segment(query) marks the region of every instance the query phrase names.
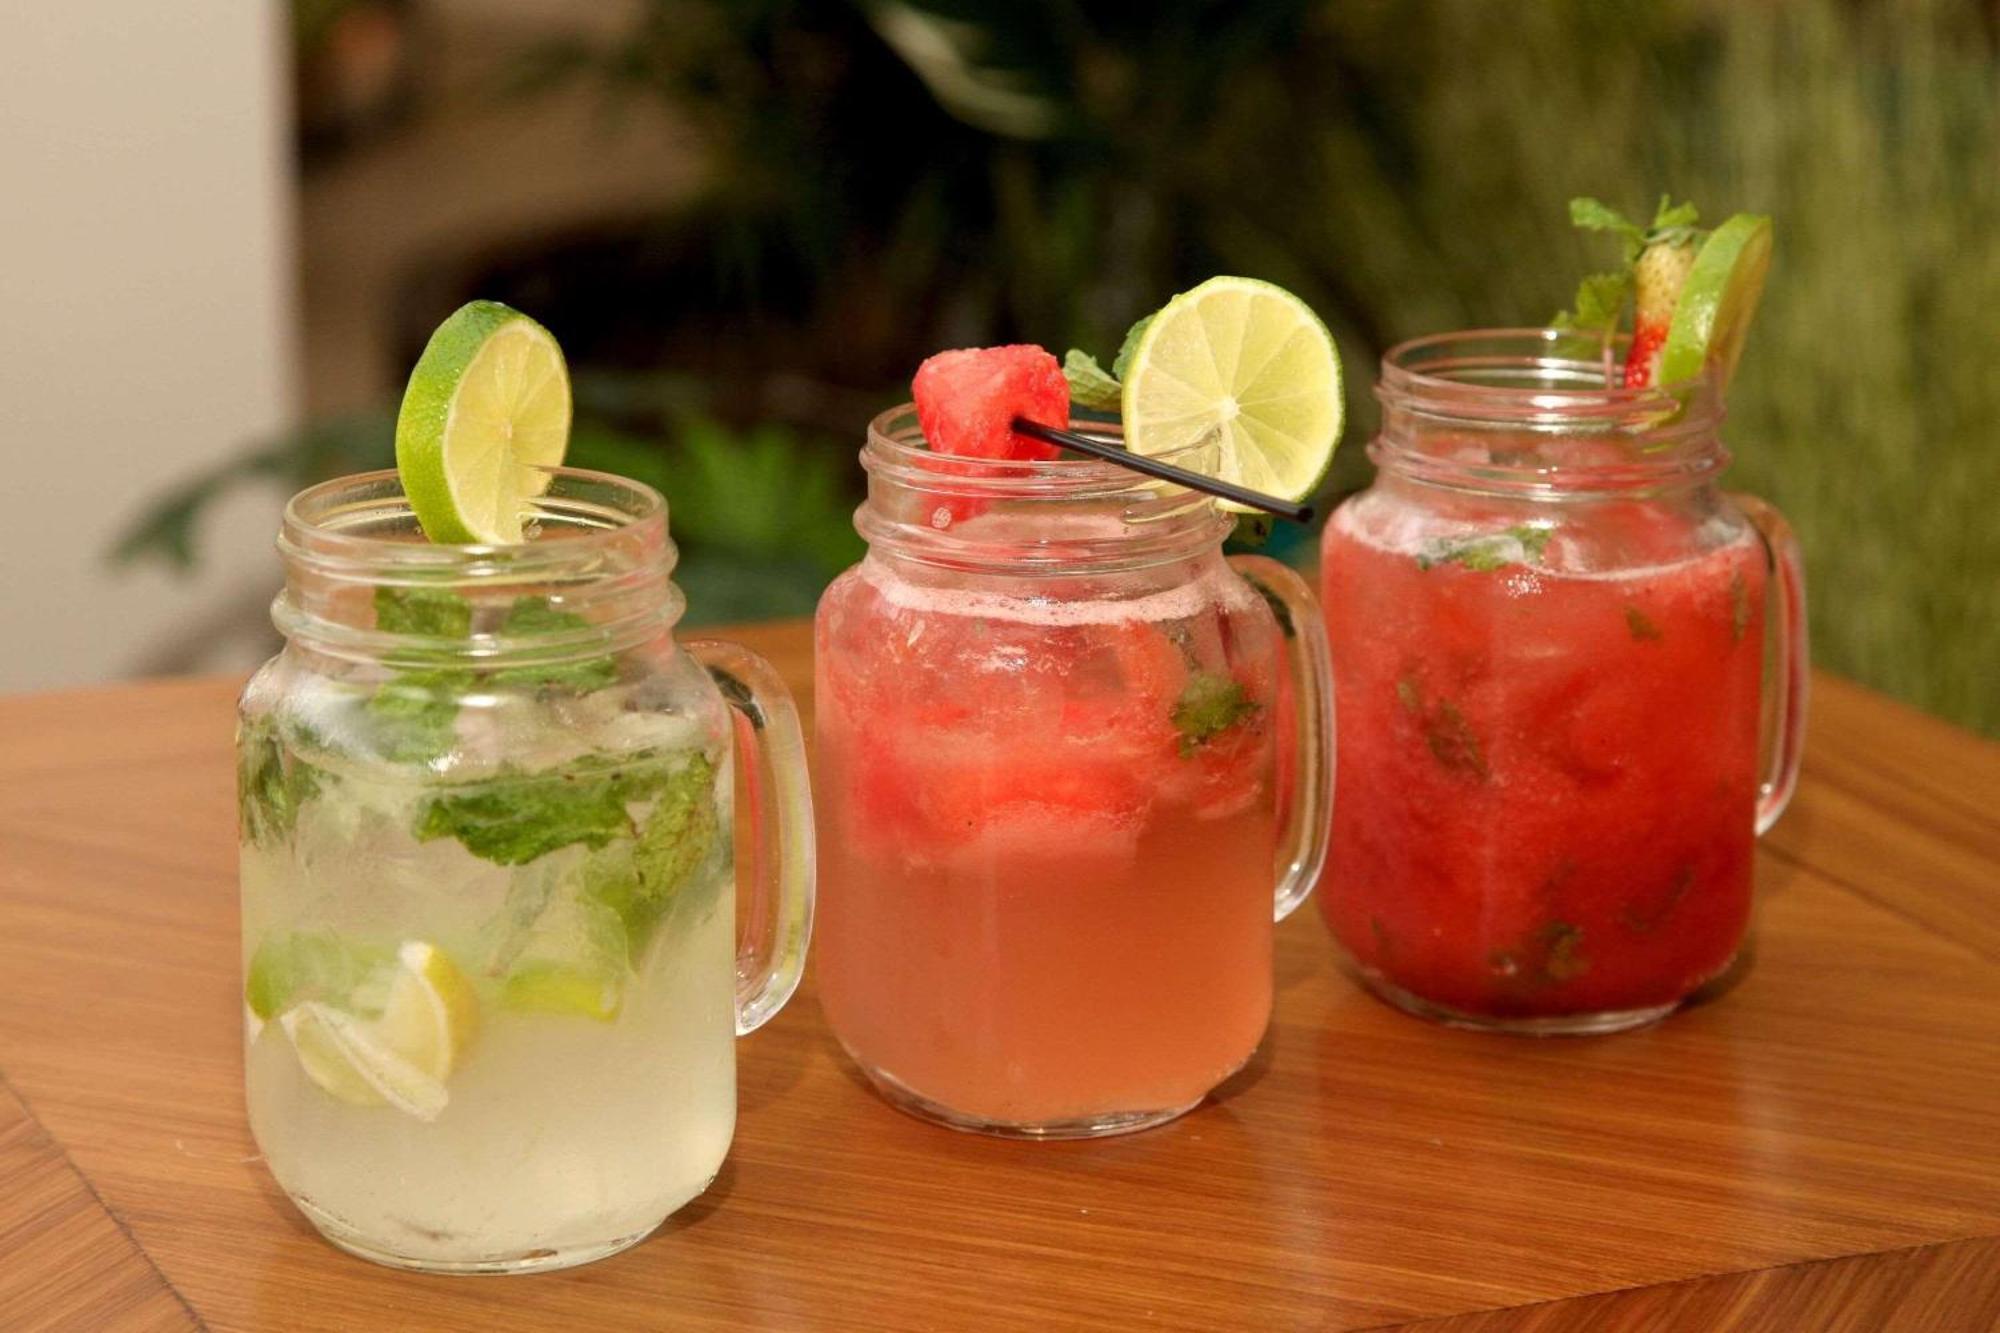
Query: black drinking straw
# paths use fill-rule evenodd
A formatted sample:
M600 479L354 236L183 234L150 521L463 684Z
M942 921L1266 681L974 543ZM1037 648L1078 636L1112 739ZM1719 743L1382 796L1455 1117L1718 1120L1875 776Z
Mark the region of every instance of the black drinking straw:
M1290 502L1134 453L1104 439L1078 434L1017 417L1011 423L1013 431L1062 448L1085 454L1175 484L1300 523L1309 522L1313 515L1313 506Z

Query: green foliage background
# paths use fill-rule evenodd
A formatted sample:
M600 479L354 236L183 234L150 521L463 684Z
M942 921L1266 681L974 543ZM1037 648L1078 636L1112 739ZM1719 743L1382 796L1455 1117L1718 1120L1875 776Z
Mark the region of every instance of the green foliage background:
M1372 363L1393 340L1452 327L1542 322L1609 253L1568 229L1565 201L1587 193L1639 214L1665 191L1703 203L1710 222L1739 209L1774 214L1779 236L1774 272L1729 406L1735 482L1785 508L1806 544L1817 660L1988 734L2000 734L2000 529L1984 512L2000 488L2000 376L1989 365L2000 322L2000 72L1992 7L1975 0L1796 0L1779 6L1728 0L1342 3L1319 0L873 0L649 0L619 40L524 51L516 96L556 80L592 81L609 99L658 98L699 131L710 167L701 194L616 252L615 282L592 287L561 261L472 274L470 288L535 309L590 374L668 373L682 405L660 412L581 403L580 456L660 482L676 502L674 524L707 585L689 592L711 618L798 611L852 552L853 455L868 405L894 401L916 361L936 347L1019 339L1112 353L1127 322L1210 272L1263 276L1298 291L1329 319L1351 368L1350 441L1331 484L1335 493L1366 483ZM330 469L323 431L270 447L162 502L127 546L134 555L183 553L204 497L242 474L285 480Z

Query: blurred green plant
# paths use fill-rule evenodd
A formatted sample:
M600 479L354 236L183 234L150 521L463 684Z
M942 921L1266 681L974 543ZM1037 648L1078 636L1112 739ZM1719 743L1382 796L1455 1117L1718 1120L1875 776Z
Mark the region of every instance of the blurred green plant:
M1335 496L1366 482L1367 368L1391 341L1445 328L1542 322L1603 259L1568 228L1566 200L1587 193L1636 211L1670 190L1718 218L1740 208L1775 215L1776 266L1731 403L1737 480L1785 507L1806 542L1818 660L1960 722L2000 735L2000 529L1984 512L2000 483L2000 379L1986 366L2000 291L2000 92L1993 11L1980 0L1802 0L1786 5L1637 0L1411 0L1395 7L1308 0L1163 0L1141 7L1101 0L639 0L628 28L609 42L561 42L524 55L520 87L593 79L611 98L658 100L698 136L707 165L696 197L649 233L561 268L488 269L472 287L532 309L558 329L580 365L672 366L700 386L717 420L798 422L802 449L834 441L837 483L869 405L890 402L919 358L938 347L1022 339L1111 353L1128 321L1214 271L1268 278L1298 292L1326 316L1348 358L1352 435L1329 486ZM671 477L677 528L712 520L685 488L735 467L746 497L765 485L755 431L738 431L729 464L684 442ZM712 511L754 545L784 532L745 505ZM551 310L566 294L551 274L590 286L571 312ZM289 481L288 461L240 462Z
M1429 0L1394 6L1177 0L1141 7L1073 0L889 0L831 7L798 0L648 0L621 41L540 52L537 79L596 73L608 88L657 96L695 121L713 158L701 211L713 229L713 286L722 307L756 307L772 288L832 361L892 379L931 347L1021 337L1110 351L1125 323L1170 291L1217 270L1267 277L1299 292L1326 314L1354 364L1366 366L1392 340L1459 325L1539 323L1597 260L1567 229L1567 198L1591 193L1637 208L1669 189L1720 216L1742 208L1776 215L1778 264L1732 406L1739 479L1787 508L1807 542L1819 660L1968 725L2000 733L2000 530L1982 511L2000 484L2000 380L1984 363L2000 299L2000 89L1992 9L1973 0L1741 5L1722 0L1556 0L1532 6ZM1362 451L1350 447L1332 482L1337 494L1366 480Z
M573 429L568 464L619 474L652 486L670 496L669 527L682 555L674 577L689 597L689 625L811 613L820 587L862 553L835 460L829 451L778 425L736 434L697 413L677 420L665 444L583 419ZM179 572L195 567L201 521L212 505L242 486L261 486L283 495L332 476L394 466L394 415L385 411L326 419L291 435L252 446L155 501L122 534L111 555L116 564L156 562ZM577 386L580 400L605 396L606 386L584 379ZM614 397L630 396L630 383L612 386Z

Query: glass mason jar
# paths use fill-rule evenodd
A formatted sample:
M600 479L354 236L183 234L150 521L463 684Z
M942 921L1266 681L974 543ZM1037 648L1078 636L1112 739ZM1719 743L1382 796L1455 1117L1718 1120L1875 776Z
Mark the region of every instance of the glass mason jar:
M1232 521L1209 501L1095 461L1001 462L932 455L908 407L878 417L862 454L870 491L856 521L871 550L825 592L817 616L815 769L825 877L817 969L826 1016L849 1055L894 1105L952 1127L1020 1137L1075 1138L1140 1130L1185 1113L1253 1054L1272 1009L1272 927L1305 897L1323 859L1330 764L1324 648L1317 607L1303 580L1272 560L1222 556Z
M1338 705L1337 805L1320 909L1361 979L1409 1012L1460 1025L1534 1033L1609 1032L1657 1020L1731 966L1750 922L1753 838L1777 820L1795 786L1808 670L1799 550L1784 520L1763 501L1722 492L1721 401L1705 381L1676 394L1621 388L1596 345L1549 329L1449 333L1405 343L1384 356L1375 484L1337 509L1324 534L1322 577Z
M814 896L810 801L797 716L782 684L762 660L726 643L676 643L670 631L682 609L663 499L648 488L597 473L557 470L528 543L504 547L438 546L423 540L394 472L347 477L306 490L288 504L279 540L287 582L272 611L286 646L253 677L240 702L239 781L247 1094L252 1130L278 1183L331 1242L378 1263L443 1272L525 1271L578 1264L632 1245L713 1180L733 1136L734 1042L784 1005L801 973ZM738 941L734 864L739 834L760 870L751 912L758 938ZM737 760L756 778L742 831L731 818Z

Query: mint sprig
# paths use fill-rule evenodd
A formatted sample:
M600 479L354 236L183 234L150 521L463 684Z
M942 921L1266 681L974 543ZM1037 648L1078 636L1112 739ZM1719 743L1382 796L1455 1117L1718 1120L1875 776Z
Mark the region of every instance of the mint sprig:
M1454 563L1474 572L1490 572L1513 564L1540 563L1553 533L1553 527L1520 523L1497 533L1430 540L1415 557L1419 570L1427 571L1443 564Z
M1182 757L1189 757L1215 737L1256 713L1258 707L1241 683L1223 673L1203 671L1192 676L1171 710L1171 720L1181 735L1179 750Z
M1119 380L1104 370L1093 356L1072 347L1064 354L1063 371L1069 386L1072 404L1096 410L1114 411L1119 409L1122 399L1122 388Z
M1149 314L1130 325L1109 372L1090 354L1075 348L1069 349L1064 356L1063 371L1069 385L1072 403L1092 410L1118 411L1122 404L1122 384L1138 345L1153 316Z
M1551 320L1551 326L1607 338L1615 331L1634 292L1633 266L1647 247L1656 244L1688 245L1700 240L1706 233L1698 226L1698 210L1692 202L1672 203L1670 196L1662 195L1649 226L1642 226L1593 197L1574 197L1569 203L1570 222L1582 230L1610 234L1621 241L1622 268L1588 275L1581 282L1571 308L1557 313Z
M474 855L501 865L524 865L560 848L578 844L597 850L622 837L639 835L628 807L666 790L686 763L680 756L643 759L589 756L541 773L506 775L442 792L424 804L412 833L421 842L452 836Z
M574 695L585 694L615 682L618 664L609 654L570 662L507 668L485 672L461 665L451 648L418 654L440 664L399 671L379 687L366 706L373 719L378 753L397 763L425 763L449 753L456 740L456 722L461 698L487 680L495 686ZM472 634L473 605L450 589L384 587L374 591L375 626L386 633L441 640L463 640ZM530 637L590 628L591 622L577 614L555 609L546 597L529 595L515 598L498 628L503 637Z
M238 740L238 823L240 840L262 848L291 837L303 806L321 792L327 775L295 754L285 743L274 720L262 717L243 721ZM300 727L305 739L312 740L311 732Z

